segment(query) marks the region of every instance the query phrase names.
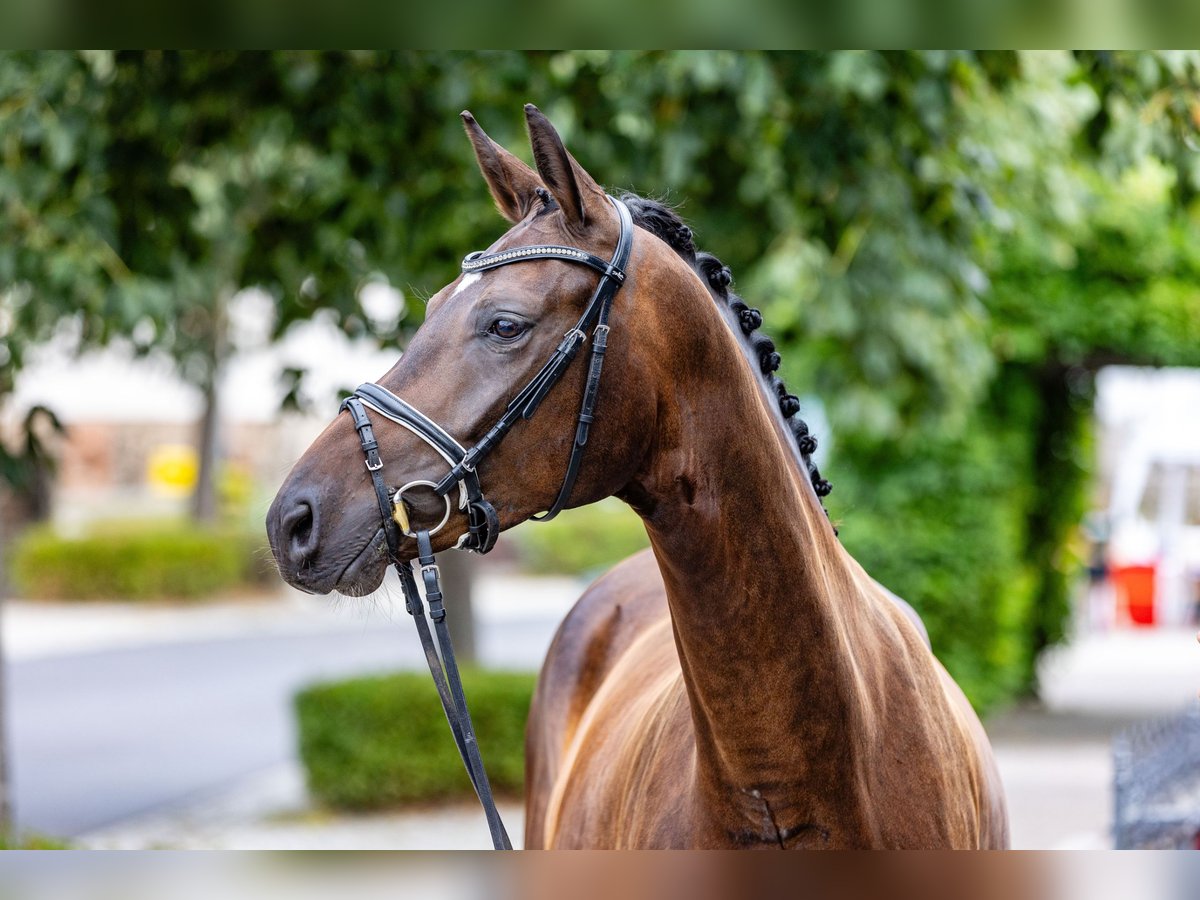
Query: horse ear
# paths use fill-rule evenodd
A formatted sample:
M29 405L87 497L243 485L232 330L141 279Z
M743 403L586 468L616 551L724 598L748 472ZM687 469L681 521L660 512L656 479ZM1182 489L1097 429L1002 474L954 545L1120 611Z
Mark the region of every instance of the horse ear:
M604 191L567 151L560 137L548 119L533 104L525 104L525 110L535 162L542 180L562 209L569 225L574 228L581 228L587 225L590 218L598 218L606 204Z
M480 126L469 111L464 110L461 115L466 132L473 146L477 162L500 213L511 223L515 224L525 217L536 199L536 190L543 185L537 174L526 164L492 140Z

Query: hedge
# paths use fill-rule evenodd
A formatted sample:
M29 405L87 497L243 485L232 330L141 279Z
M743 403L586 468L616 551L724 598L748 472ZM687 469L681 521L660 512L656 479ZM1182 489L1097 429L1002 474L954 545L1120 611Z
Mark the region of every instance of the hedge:
M1036 652L1029 640L1029 628L1050 571L1030 564L1030 511L1043 493L1059 504L1075 509L1078 481L1062 476L1043 484L1031 484L1021 474L1032 470L1036 430L1029 424L1044 404L1035 387L1016 373L1005 372L992 404L972 417L958 436L931 436L907 446L842 439L837 445L834 463L822 468L836 483L830 506L844 545L871 575L913 604L925 622L936 654L981 714L996 710L1022 691ZM1072 561L1064 558L1058 562L1067 580Z
M206 529L176 522L104 525L81 537L62 537L46 526L28 530L13 546L10 569L16 591L25 598L43 600L136 600L196 599L265 582L269 572L265 539L242 530Z
M15 850L68 850L73 849L71 845L62 839L35 833L23 833L15 836L0 836L0 851Z
M428 673L413 672L319 684L301 691L295 698L300 752L311 796L328 807L357 811L372 811L409 803L471 797L473 792ZM521 793L524 774L524 731L536 678L533 674L464 670L462 675L479 743L493 789L500 795Z

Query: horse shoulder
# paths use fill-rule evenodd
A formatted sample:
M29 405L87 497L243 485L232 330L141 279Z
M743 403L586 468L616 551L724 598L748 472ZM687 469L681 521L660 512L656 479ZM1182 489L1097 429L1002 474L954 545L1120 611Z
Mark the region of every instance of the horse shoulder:
M965 694L939 661L935 659L935 664L952 711L966 735L974 756L974 765L971 772L979 826L979 846L984 849L1008 849L1010 837L1006 797L998 766L984 727Z
M652 553L648 549L626 559L589 586L560 625L549 648L532 701L526 736L526 847L541 846L547 802L559 773L564 755L571 744L580 721L596 693L630 646L648 629L669 616L661 575Z
M942 792L952 807L945 810L944 825L954 832L954 844L1005 849L1008 844L1007 814L1002 784L988 737L970 702L930 648L927 633L912 607L873 580L864 578L864 593L880 615L874 618L872 649L873 662L861 659L859 665L875 672L874 711L882 716L874 721L875 736L871 743L881 754L875 765L876 778L886 783L899 775L899 782L885 787L878 785L876 800L887 794L902 797L916 771L927 770L917 780L942 785ZM910 813L899 817L915 828L919 818Z

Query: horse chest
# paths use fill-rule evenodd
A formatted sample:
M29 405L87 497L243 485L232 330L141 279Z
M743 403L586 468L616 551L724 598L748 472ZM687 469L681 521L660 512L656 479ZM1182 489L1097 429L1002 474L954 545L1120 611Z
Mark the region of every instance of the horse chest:
M693 845L693 811L696 763L694 737L686 693L669 631L655 628L626 653L621 663L610 673L583 715L568 747L548 804L546 842L549 847L684 847Z

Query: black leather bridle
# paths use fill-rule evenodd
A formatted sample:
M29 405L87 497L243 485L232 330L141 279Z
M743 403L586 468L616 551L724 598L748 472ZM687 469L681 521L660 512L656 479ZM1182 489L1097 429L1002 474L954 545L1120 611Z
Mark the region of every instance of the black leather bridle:
M633 240L633 220L624 202L608 197L619 215L620 233L614 255L608 261L580 249L556 245L531 245L488 254L481 251L469 254L462 262L462 273L471 274L530 260L555 259L589 266L602 276L583 314L532 380L510 401L500 418L473 447L467 449L442 427L401 398L375 383L361 385L340 407L350 413L363 450L381 514L389 558L400 578L408 612L412 615L455 742L486 815L495 849L512 849L498 812L478 749L448 630L431 538L449 519L452 507L451 492L457 489L459 509L467 513L468 528L455 547L481 553L491 551L499 534L499 521L493 506L484 498L477 467L519 420L531 418L549 391L559 382L591 332L590 361L574 439L562 485L549 510L531 518L547 522L566 506L577 477L595 411L609 328L608 320L614 296L623 282ZM446 461L450 471L438 482L415 480L389 492L367 408L405 428L427 443ZM446 501L446 514L433 529L411 529L402 496L416 486L427 486ZM438 646L434 645L410 562L398 558L401 534L415 538L422 579Z

